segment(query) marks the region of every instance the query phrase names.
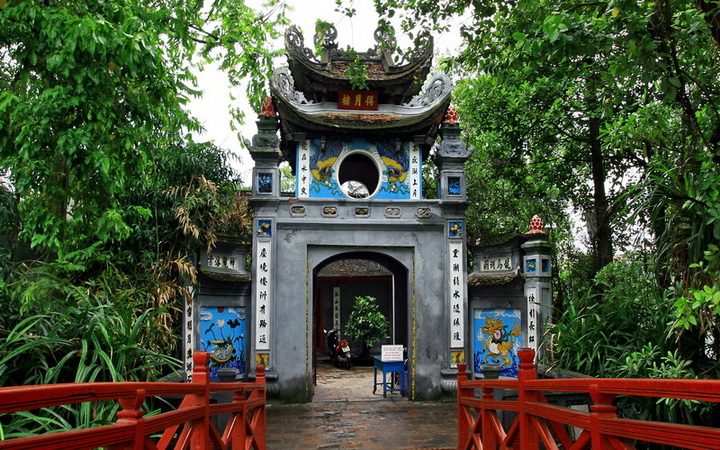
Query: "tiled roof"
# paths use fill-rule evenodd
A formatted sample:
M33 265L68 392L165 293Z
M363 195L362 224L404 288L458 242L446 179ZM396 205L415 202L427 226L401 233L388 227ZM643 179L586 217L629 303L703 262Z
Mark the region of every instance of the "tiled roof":
M321 278L362 277L392 276L392 272L377 262L361 259L346 259L333 262L324 267L319 271L317 276Z
M501 274L487 274L473 273L468 276L468 284L472 286L490 286L507 284L522 276L514 271L513 272Z

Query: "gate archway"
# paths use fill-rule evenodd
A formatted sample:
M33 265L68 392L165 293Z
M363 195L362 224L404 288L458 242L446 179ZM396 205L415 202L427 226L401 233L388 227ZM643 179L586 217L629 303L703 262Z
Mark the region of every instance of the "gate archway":
M339 327L342 336L345 337L343 330L357 296L370 296L377 299L380 311L385 315L390 325L388 336L380 344L401 344L407 349L411 340L409 335L408 282L408 269L394 258L383 253L371 251L345 251L329 257L318 264L313 271L313 384L316 384L317 357L327 355L327 348L325 340L325 331ZM354 356L360 354L361 342L352 342ZM374 353L378 350L376 346Z

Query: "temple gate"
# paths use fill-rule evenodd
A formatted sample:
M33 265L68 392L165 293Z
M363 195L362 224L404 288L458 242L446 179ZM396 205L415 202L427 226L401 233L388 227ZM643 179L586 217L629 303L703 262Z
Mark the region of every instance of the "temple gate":
M343 328L356 296L375 296L391 326L387 344L401 344L407 349L409 398L429 401L455 389L457 363L472 361L477 349L475 312L488 306L480 299L468 300L484 290L478 284L469 286L465 219L466 183L463 166L471 152L460 138L459 119L450 104L452 83L446 74L430 74L433 46L431 36L423 36L415 51L396 63L394 36L376 30L376 46L364 53L337 49L335 28L319 31L314 40L324 50L318 58L306 47L299 31L292 26L286 34L288 66L276 70L271 80L270 94L258 119L258 131L249 147L254 162L251 203L254 213L251 274L225 267L205 267L204 273L215 281L200 289L196 306L188 306L186 314L227 311L218 302L225 300L243 328L243 359L247 370L259 361L267 365L268 392L286 401L301 402L312 400L316 353L323 350L322 329ZM537 306L545 284L536 283L526 288L538 298L510 305L518 317L517 345L527 345L528 305ZM281 193L280 162L288 162L295 180L294 194ZM201 258L200 264L229 264L235 248L228 245L215 254ZM196 347L208 337L199 334L197 318L187 320L186 345ZM354 89L347 69L360 64L365 67L367 89ZM230 300L223 296L218 272L234 277L236 296ZM424 185L423 172L435 165L434 187ZM519 300L525 295L525 281L509 286ZM520 276L519 262L513 260L512 272ZM517 249L516 259L524 257L524 249Z

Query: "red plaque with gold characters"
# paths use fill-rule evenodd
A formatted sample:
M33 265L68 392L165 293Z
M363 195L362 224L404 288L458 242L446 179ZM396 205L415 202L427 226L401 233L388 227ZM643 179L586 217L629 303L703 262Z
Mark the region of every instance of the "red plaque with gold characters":
M338 92L338 109L359 110L378 110L378 102L379 98L378 91L352 90L342 90Z

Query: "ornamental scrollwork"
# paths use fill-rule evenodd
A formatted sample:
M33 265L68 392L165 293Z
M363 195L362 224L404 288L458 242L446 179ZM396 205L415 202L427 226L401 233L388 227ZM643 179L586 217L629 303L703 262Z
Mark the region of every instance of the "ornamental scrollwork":
M313 38L315 46L321 45L320 46L326 49L335 49L339 46L336 42L338 34L337 30L333 24L323 22L316 25L316 32Z
M283 67L276 70L271 80L271 83L276 90L283 96L292 102L300 104L312 104L314 101L307 100L304 94L296 90L295 87L294 80L287 67Z
M433 40L432 36L429 32L425 31L419 34L415 40L415 49L411 52L402 54L400 58L395 63L396 67L400 67L406 65L426 60L432 56L433 46Z
M423 87L422 91L423 93L414 97L407 103L403 106L414 107L425 107L430 105L440 98L442 98L450 94L452 86L452 84L448 76L444 73L440 73L427 80Z
M395 37L394 29L390 26L381 26L376 29L374 33L374 38L377 44L376 49L381 49L384 51L391 52L391 53L395 51L397 47L397 41Z
M289 27L285 35L286 47L289 52L301 56L310 61L317 63L319 63L316 56L313 51L304 45L304 37L298 28L294 25Z
M304 38L302 34L296 26L292 24L289 28L286 33L286 42L288 46L300 49L304 48Z

